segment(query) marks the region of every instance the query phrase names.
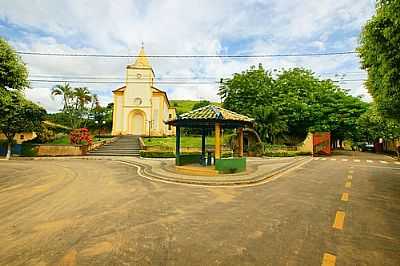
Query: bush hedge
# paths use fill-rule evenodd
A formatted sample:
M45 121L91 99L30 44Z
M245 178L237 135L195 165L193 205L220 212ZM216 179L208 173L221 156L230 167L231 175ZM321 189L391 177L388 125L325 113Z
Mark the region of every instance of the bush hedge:
M140 151L140 156L146 158L175 158L175 153L168 151Z

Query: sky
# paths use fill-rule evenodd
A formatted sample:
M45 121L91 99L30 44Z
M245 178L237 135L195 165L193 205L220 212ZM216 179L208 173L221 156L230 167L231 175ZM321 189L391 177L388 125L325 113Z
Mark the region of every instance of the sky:
M359 35L363 25L374 13L376 1L370 0L233 0L117 0L112 1L98 0L70 0L66 1L42 0L0 0L0 33L17 51L54 53L137 55L143 41L147 55L240 55L322 53L354 51L358 45ZM342 88L349 89L353 96L362 96L367 102L371 99L362 81L367 75L360 67L359 59L356 54L313 57L219 58L149 58L159 82L158 88L166 91L170 99L205 99L219 102L218 84L212 82L230 77L260 63L269 70L298 67L310 69L322 78L353 80L339 83ZM27 64L31 80L63 80L68 79L86 81L122 81L118 83L72 83L71 86L86 86L99 96L102 106L112 101L112 90L123 85L126 65L134 62L135 58L65 57L22 55L23 60ZM43 106L50 112L55 112L61 108L61 100L50 97L51 87L60 83L34 81L25 93L27 97Z

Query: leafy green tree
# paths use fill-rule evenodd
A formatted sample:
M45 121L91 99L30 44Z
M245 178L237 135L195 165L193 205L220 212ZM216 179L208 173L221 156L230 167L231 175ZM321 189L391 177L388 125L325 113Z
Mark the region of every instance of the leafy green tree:
M211 104L210 101L206 100L202 100L193 105L192 110L196 110L196 109L207 106Z
M362 102L360 98L350 96L347 91L343 90L331 81L318 79L311 71L299 68L278 71L273 74L275 78L260 65L258 69L253 67L240 74L235 74L233 78L223 83L219 93L223 100L224 107L255 118L256 128L263 140L272 143L276 142L293 144L302 140L309 131L330 131L334 140L339 139L352 138L358 117L367 110L367 104Z
M244 71L241 73L235 73L232 79L226 80L221 84L218 95L222 98L224 107L246 115L252 116L255 108L266 104L272 100L272 90L274 81L270 72L265 71L261 64L257 69L254 65L248 70Z
M376 141L380 138L385 138L383 139L389 140L393 139L400 138L400 126L398 122L392 119L388 119L383 117L379 112L376 105L372 104L365 113L361 115L357 122L357 126L359 135L357 140L365 142L372 142Z
M7 153L6 158L9 159L11 154L11 146L14 138L17 133L26 132L39 131L42 127L41 122L45 119L46 112L44 109L37 105L25 99L22 94L16 91L2 91L0 94L0 131L4 133L7 139L8 143Z
M21 59L16 53L14 49L6 42L6 40L0 37L0 90L22 90L29 87L28 74L27 68Z
M400 1L396 0L378 0L376 7L376 14L366 23L361 34L360 43L358 50L361 60L362 67L367 70L368 74L366 85L370 93L373 97L379 111L385 116L391 118L400 119L400 10Z
M63 100L63 107L61 111L64 115L61 117L66 117L68 122L67 125L73 129L86 126L96 106L99 106L99 101L97 95L92 94L87 87L81 87L73 88L67 83L54 86L51 92L52 97L57 96L61 96Z
M286 117L282 116L275 110L269 106L259 106L254 111L254 116L257 122L256 127L257 131L262 138L269 141L270 143L274 144L277 136L283 133L288 131Z

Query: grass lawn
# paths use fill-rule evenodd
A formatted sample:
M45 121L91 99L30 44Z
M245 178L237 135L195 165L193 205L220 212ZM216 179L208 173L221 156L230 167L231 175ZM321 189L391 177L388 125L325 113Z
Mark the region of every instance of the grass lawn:
M175 137L166 137L160 138L162 137L158 138L144 138L145 145L148 146L161 146L174 148L175 147L176 139ZM181 147L201 147L201 136L181 136ZM206 144L209 145L214 145L214 137L209 135L206 139Z

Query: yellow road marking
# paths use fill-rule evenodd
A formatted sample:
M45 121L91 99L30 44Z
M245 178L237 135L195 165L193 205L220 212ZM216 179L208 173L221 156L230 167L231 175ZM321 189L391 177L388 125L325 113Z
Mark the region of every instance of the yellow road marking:
M347 181L345 184L346 189L347 188L351 188L351 184L352 186L351 181Z
M341 200L344 201L348 201L349 195L349 193L345 192L343 192L342 195Z
M352 175L348 175L348 179L351 180L352 180Z
M384 161L380 161L380 163L387 164L389 162Z
M349 170L350 175L351 174L355 172L353 170Z
M328 253L324 253L322 261L321 266L335 266L336 260L336 256L333 255Z
M321 158L317 157L312 158L315 160L319 160Z
M333 228L342 230L343 228L344 223L345 213L344 211L337 211L336 214L334 224L332 226Z
M342 159L342 161L348 161L348 159Z
M359 159L355 159L352 161L356 162L360 162L360 160Z
M323 159L323 161L327 159L325 158L321 158L322 161Z
M332 161L336 161L336 158L331 158Z
M367 163L373 163L373 161L371 160L366 160Z
M399 164L400 166L400 162L394 162L395 164Z

